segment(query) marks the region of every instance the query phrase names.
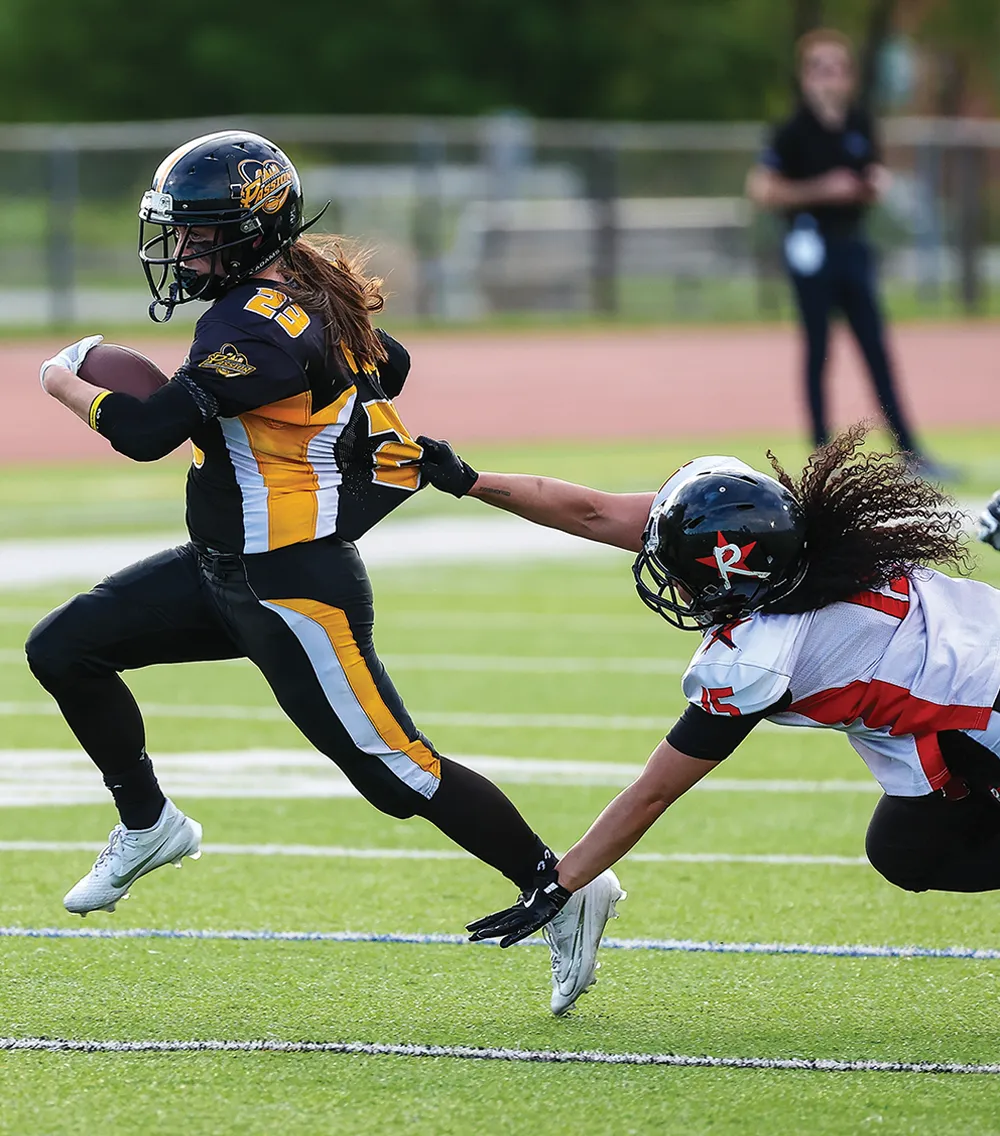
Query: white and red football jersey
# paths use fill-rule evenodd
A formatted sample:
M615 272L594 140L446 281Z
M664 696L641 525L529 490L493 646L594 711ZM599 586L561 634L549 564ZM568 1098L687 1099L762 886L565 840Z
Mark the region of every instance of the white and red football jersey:
M980 582L953 578L929 569L917 569L912 579L898 578L885 587L815 611L794 615L758 614L707 631L681 682L687 699L713 715L739 716L763 711L790 694L791 702L768 719L789 726L833 728L845 733L888 795L920 796L939 788L949 777L936 736L940 730L962 730L1000 756L1000 715L992 711L1000 686L1000 591Z

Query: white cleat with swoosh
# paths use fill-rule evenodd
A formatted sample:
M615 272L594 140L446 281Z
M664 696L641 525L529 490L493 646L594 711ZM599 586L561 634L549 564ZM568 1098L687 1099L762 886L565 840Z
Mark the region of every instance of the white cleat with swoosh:
M114 911L117 903L128 896L129 887L142 876L165 864L172 863L179 867L183 857L200 858L201 825L184 814L167 798L157 823L149 829L131 830L119 823L110 833L107 847L101 852L90 871L64 897L64 905L69 912L83 916L94 910Z
M541 929L550 949L552 972L551 1011L559 1017L572 1008L579 996L596 983L597 955L605 927L610 918L617 918L616 904L627 897L614 872L610 868L576 892L557 915Z

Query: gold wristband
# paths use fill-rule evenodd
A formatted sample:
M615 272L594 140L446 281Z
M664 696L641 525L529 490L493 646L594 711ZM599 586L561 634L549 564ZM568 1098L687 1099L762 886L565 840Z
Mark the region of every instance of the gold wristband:
M90 405L88 416L88 422L91 429L97 431L97 410L104 399L112 392L107 389L98 394Z

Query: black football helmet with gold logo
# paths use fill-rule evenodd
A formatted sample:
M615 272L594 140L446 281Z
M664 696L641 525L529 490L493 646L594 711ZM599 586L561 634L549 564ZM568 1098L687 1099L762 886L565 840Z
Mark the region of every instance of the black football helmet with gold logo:
M230 130L203 136L178 147L161 162L139 206L139 255L153 298L149 311L156 323L168 320L175 306L194 300L211 300L270 265L322 212L307 222L303 222L303 201L299 174L280 148L261 136L245 131ZM215 230L210 241L192 240L192 228ZM208 267L193 268L193 261L208 261Z

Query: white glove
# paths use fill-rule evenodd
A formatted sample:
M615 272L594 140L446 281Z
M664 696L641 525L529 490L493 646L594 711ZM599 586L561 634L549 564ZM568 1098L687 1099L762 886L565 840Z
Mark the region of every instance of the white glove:
M54 356L44 361L41 365L39 375L44 390L44 375L47 368L53 365L62 366L76 375L88 352L95 346L103 341L104 335L96 334L84 338L64 348Z
M984 511L980 514L979 523L978 539L996 549L1000 550L1000 490L991 500Z

